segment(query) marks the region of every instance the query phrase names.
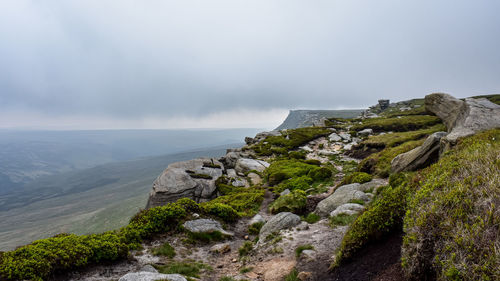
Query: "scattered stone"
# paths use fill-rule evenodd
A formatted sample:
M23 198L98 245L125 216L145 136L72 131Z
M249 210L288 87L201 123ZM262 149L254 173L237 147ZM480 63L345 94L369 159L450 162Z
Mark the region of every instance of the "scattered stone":
M314 150L308 146L301 146L303 147L299 147L299 149L309 152L313 152Z
M291 193L289 189L286 189L280 193L280 196L283 196Z
M158 178L154 181L152 190L150 193L146 209L164 205L168 203L176 201L178 199L186 197L198 202L206 201L212 199L216 196L216 187L215 182L222 174L223 164L215 159L205 158L173 163L168 166ZM221 168L204 167L205 162L209 162L219 166ZM192 176L194 175L202 175L207 178Z
M226 173L229 178L236 178L238 177L235 170L233 169L228 169L227 168Z
M328 137L330 141L335 142L341 141L342 139L337 133L333 133L328 136Z
M391 162L391 169L393 173L397 173L403 171L413 171L417 169L425 167L431 164L439 159L440 141L442 137L446 136L446 132L436 132L427 138L421 146L417 147L410 151L397 155Z
M218 222L214 220L210 219L195 219L197 220L186 221L183 225L186 229L187 230L194 233L209 233L213 232L218 231L225 235L229 236L233 236L235 234L225 231L222 227L222 225Z
M129 273L123 276L118 280L121 281L155 281L159 280L178 281L188 281L182 275L178 274L164 274L149 272L138 272L136 273Z
M365 209L366 208L362 205L354 203L347 203L338 207L333 211L330 214L331 217L333 217L337 216L341 214L350 215L358 214L359 213Z
M235 258L233 258L232 261L234 263L236 263L238 260Z
M194 213L192 214L193 218L198 218L201 216L199 215L200 214Z
M345 185L340 187L332 194L325 199L318 203L315 212L323 217L328 215L337 208L342 205L348 203L352 200L362 200L368 203L371 199L364 192L359 190L361 185L358 183L352 183L354 184Z
M247 236L246 234L244 237L245 240L248 240L249 238L248 234Z
M350 141L351 139L351 135L349 133L345 132L341 132L340 134L339 132L339 136L345 141Z
M210 248L210 252L218 254L223 254L231 251L231 248L229 243L224 243L220 244L217 244L213 246Z
M231 182L232 186L237 187L246 187L248 186L248 182L246 180L238 178L231 180Z
M158 273L158 272L153 266L148 264L148 265L143 266L140 270L140 272L147 272Z
M367 136L373 134L373 129L368 128L363 130L362 130L357 133L360 136Z
M264 224L260 231L260 240L258 241L263 241L268 235L274 232L278 232L283 229L291 228L299 224L301 221L300 217L290 212L281 212L271 218L268 222Z
M308 261L314 261L316 258L316 251L312 250L303 250L301 254L301 258Z
M263 172L270 164L264 161L260 160L245 158L241 158L237 160L235 168L236 172L244 173L248 172L252 170L255 170L259 172Z
M298 279L302 281L307 281L312 280L312 272L307 272L301 271L303 272L300 272L297 276Z
M257 223L261 223L259 222L265 223L265 219L259 214L257 214L249 221L248 225L251 225Z

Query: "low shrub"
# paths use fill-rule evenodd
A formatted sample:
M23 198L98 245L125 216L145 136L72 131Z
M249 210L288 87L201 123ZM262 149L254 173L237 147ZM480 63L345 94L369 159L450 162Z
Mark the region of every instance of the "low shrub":
M300 281L300 279L298 277L298 272L296 268L294 268L289 274L285 276L285 281Z
M230 206L238 213L238 216L244 217L251 216L255 215L258 211L262 203L264 196L265 191L261 188L234 188L233 191L226 190L226 195L220 196L213 200L207 203L213 204L220 203ZM240 190L239 192L235 190Z
M306 175L313 169L318 169L317 165L311 165L298 160L292 159L287 160L280 160L272 162L270 166L265 170L264 177L268 181L269 185L276 185L283 181L291 178L298 177Z
M288 212L298 213L302 213L306 207L307 201L306 193L304 191L297 189L288 194L281 196L270 205L269 209L271 213Z
M307 176L302 176L298 177L294 177L290 179L286 180L282 182L278 185L271 188L275 193L280 193L286 189L288 189L291 191L298 189L300 190L304 190L304 191L310 188L312 183L313 183L313 179L311 177Z
M305 127L307 128L288 129L290 130L283 131L281 136L269 136L261 142L254 144L251 148L255 151L257 155L264 156L269 156L274 154L279 155L288 155L288 151L293 150L319 137L328 135L331 131L326 128L320 127Z
M364 119L361 124L355 124L352 128L352 130L357 131L364 130L362 129L370 128L374 130L374 132L389 132L387 131L401 132L412 131L430 127L434 125L442 123L442 122L439 118L435 116L423 115L413 115L409 116L403 116L388 118L383 117L377 118L372 118Z
M345 177L344 177L343 181L338 185L344 185L354 183L365 183L371 181L373 178L373 176L367 173L363 172L353 172L355 173L351 173Z
M309 171L308 176L310 177L315 181L320 181L325 180L331 178L332 174L332 171L329 169L325 167L318 167L320 168L312 169Z
M311 212L313 213L310 213L305 217L301 220L305 221L310 224L313 224L319 221L321 218L318 214Z
M322 162L321 164L321 161L314 159L307 159L309 160L305 160L304 163L312 165L321 166Z
M239 217L239 215L237 211L227 204L216 202L213 199L212 201L201 203L200 206L205 214L212 215L222 219L223 221L228 222L232 222L236 221Z
M349 225L353 222L354 222L357 217L357 215L351 215L343 214L339 214L339 215L332 217L330 217L330 226L332 227Z
M298 160L302 159L302 160L306 158L306 156L307 152L303 151L292 151L288 153L288 157L294 159L300 159Z
M164 265L155 265L155 267L160 273L167 274L180 274L189 277L200 278L200 274L204 269L209 271L214 270L210 266L203 263L192 260L185 261L172 261Z
M206 244L210 243L214 241L221 241L228 237L223 235L220 231L204 232L191 232L187 231L188 238L183 242L185 242L189 244L195 244L198 242L202 242L200 243Z

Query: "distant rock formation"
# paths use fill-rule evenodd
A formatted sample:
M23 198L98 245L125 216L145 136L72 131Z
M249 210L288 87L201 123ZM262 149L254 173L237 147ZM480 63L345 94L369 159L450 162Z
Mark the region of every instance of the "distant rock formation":
M150 208L167 204L181 198L190 198L197 202L207 201L216 197L216 187L215 182L223 173L223 164L216 159L208 158L201 158L192 160L170 164L158 178L154 181L152 192L151 190L146 208Z
M278 127L275 130L293 129L298 128L313 126L324 126L324 121L328 118L354 118L360 115L363 111L363 109L354 109L350 110L290 110L289 114L283 123Z
M475 99L473 98L466 98L465 101L457 99L450 95L443 93L434 93L425 97L425 105L427 110L437 115L445 124L448 130L448 134L441 139L441 150L447 151L450 146L455 145L457 140L460 138L472 135L478 132L495 128L500 128L500 106L491 102L484 98Z

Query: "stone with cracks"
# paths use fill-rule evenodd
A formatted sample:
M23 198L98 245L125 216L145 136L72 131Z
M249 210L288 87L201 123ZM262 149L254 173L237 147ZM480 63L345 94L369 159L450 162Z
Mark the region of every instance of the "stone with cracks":
M417 147L410 151L397 155L391 162L391 171L394 173L405 171L414 171L421 168L425 167L431 164L439 159L440 141L442 137L446 136L446 132L436 132L427 138L421 146Z
M197 220L186 221L183 225L185 229L193 233L210 233L218 231L225 235L229 236L233 236L233 234L224 230L219 222L211 219L195 219Z
M260 160L245 158L241 158L237 160L235 167L236 172L241 173L246 173L253 170L260 172L263 172L270 164L267 162Z
M315 211L318 215L325 216L329 215L333 211L340 206L344 204L348 203L352 200L362 200L365 202L369 202L372 198L359 189L362 187L359 183L354 183L339 187L335 192L326 198L319 202L317 206Z
M278 232L283 229L291 228L299 224L301 221L300 217L290 212L281 212L272 217L268 222L264 224L260 231L259 235L260 239L259 241L263 241L268 235L274 232Z
M352 215L357 214L364 210L365 208L364 206L359 204L353 203L348 203L340 206L330 213L330 216L333 217L343 214L348 215Z
M223 164L215 159L205 158L173 163L168 166L158 178L154 181L152 190L150 193L147 205L148 208L164 205L168 203L173 202L181 198L190 198L197 202L202 202L207 201L216 197L216 187L215 182L222 174ZM220 168L210 167L212 164L220 166ZM208 177L203 179L203 176Z

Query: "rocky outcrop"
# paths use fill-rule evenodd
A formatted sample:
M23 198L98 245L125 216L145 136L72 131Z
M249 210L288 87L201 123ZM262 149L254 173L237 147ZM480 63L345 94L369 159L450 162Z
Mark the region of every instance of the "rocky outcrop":
M333 118L354 118L360 115L364 111L361 109L353 109L351 110L291 110L288 116L280 126L276 128L276 130L293 129L312 126L317 125L321 125L324 121L324 119Z
M237 160L241 158L250 158L253 156L251 151L244 151L240 148L236 148L238 149L228 149L226 155L220 158L220 163L221 161L224 165L226 169L231 169L235 167L236 165Z
M135 273L129 273L123 276L118 280L121 281L155 281L159 280L178 281L188 281L182 275L178 274L164 274L149 272L137 272Z
M393 173L396 173L404 171L413 171L427 166L439 159L440 141L442 137L446 136L446 132L436 132L427 138L424 143L420 146L408 152L397 155L391 162L391 169Z
M334 217L342 214L348 215L352 215L357 214L364 210L365 207L362 205L354 203L348 203L340 206L330 213L330 216Z
M196 220L186 221L183 225L186 230L193 233L205 233L220 232L225 235L230 236L231 236L235 235L231 233L224 230L219 222L216 221L211 219L198 219Z
M154 181L152 190L150 193L146 209L167 204L181 198L190 198L197 202L201 202L213 199L216 195L216 187L215 183L216 179L223 175L223 164L215 159L205 158L201 158L192 160L170 164L158 178Z
M450 95L442 93L434 93L425 97L425 105L427 110L437 115L446 124L448 131L448 135L441 139L441 150L447 151L450 146L455 145L458 139L464 137L469 136L481 131L500 127L500 106L491 102L484 98L477 99L467 98L463 101L455 98Z
M259 241L263 241L268 235L274 232L279 232L280 230L290 228L298 225L301 221L300 217L290 212L281 212L271 218L268 222L264 224L260 231L259 235L260 239Z
M249 172L253 170L260 172L263 172L270 164L267 162L260 160L245 158L241 158L237 160L236 164L235 169L237 173L241 173L243 174Z

